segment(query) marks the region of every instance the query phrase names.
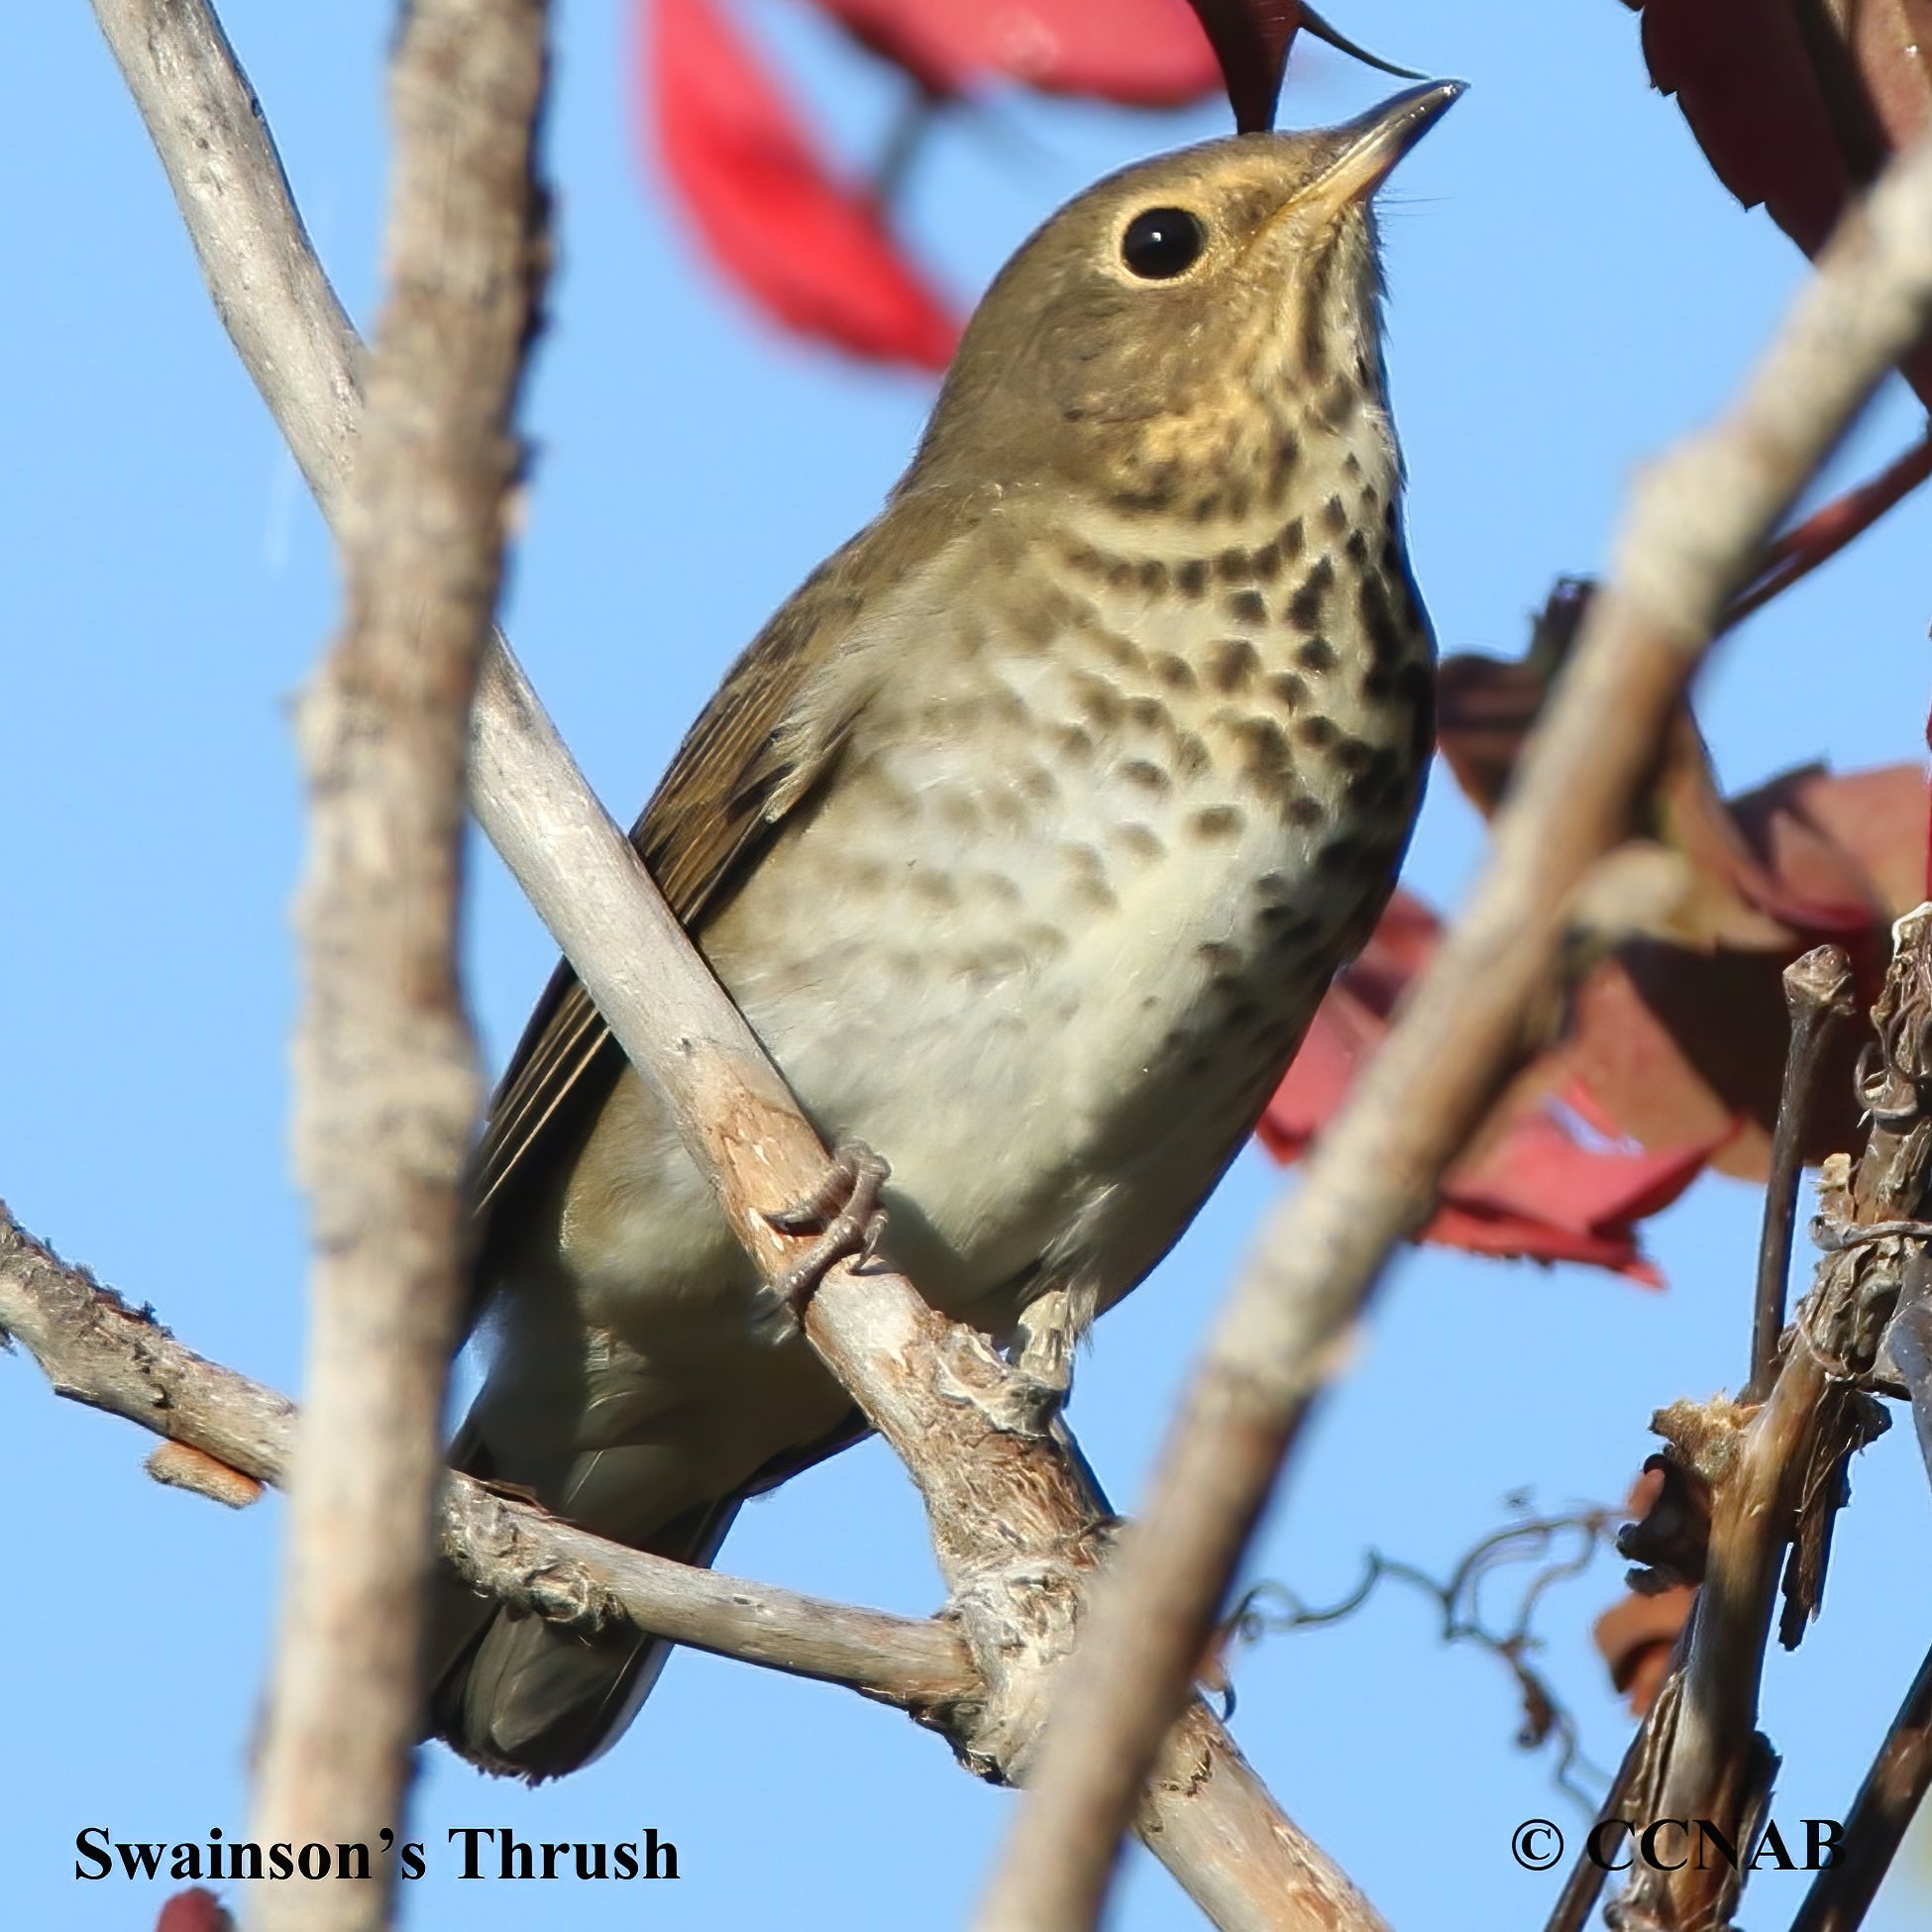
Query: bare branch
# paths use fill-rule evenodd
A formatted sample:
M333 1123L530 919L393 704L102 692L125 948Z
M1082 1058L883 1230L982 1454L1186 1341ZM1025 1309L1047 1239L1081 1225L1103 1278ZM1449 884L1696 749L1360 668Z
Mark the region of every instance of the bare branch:
M1861 1079L1860 1100L1874 1123L1854 1176L1838 1156L1826 1166L1823 1199L1824 1256L1764 1406L1747 1413L1725 1403L1676 1406L1660 1419L1683 1459L1709 1484L1712 1500L1709 1550L1669 1725L1661 1732L1657 1767L1632 1803L1635 1816L1712 1819L1742 1849L1756 1832L1776 1763L1756 1727L1762 1669L1783 1558L1783 1642L1792 1646L1820 1600L1832 1517L1842 1498L1848 1457L1883 1426L1884 1416L1857 1386L1873 1369L1882 1330L1931 1231L1919 1220L1932 1189L1932 1145L1924 1106L1927 1026L1932 1024L1932 905L1896 922L1894 957L1875 1015L1880 1053ZM1718 1862L1702 1872L1635 1872L1624 1902L1632 1923L1688 1928L1723 1922L1740 1878Z
M1122 1828L1283 1457L1397 1241L1427 1216L1440 1177L1481 1116L1528 1008L1554 968L1567 904L1587 869L1618 837L1664 729L1727 605L1771 534L1882 376L1923 334L1932 311L1932 143L1895 162L1865 205L1848 218L1731 415L1652 471L1635 492L1609 587L1592 601L1579 642L1518 772L1483 880L1392 1033L1310 1157L1300 1188L1273 1216L1256 1261L1219 1318L1149 1491L1144 1517L1096 1601L1033 1780L978 1924L1002 1932L1066 1932L1095 1923Z
M258 101L212 9L201 0L92 0L95 16L162 161L219 317L324 510L331 512L349 477L362 410L360 377L364 349L311 248Z
M546 241L535 150L547 63L545 0L415 0L404 11L390 75L395 151L385 251L388 292L370 364L361 448L339 521L347 588L345 627L302 702L297 726L310 782L310 853L297 911L308 974L295 1039L294 1153L310 1202L314 1243L304 1425L293 1473L279 1615L251 1825L262 1842L377 1841L402 1820L419 1722L446 1377L466 1291L471 1228L465 1169L482 1088L458 975L468 720L501 580L508 499L521 459L510 422L539 309ZM262 1932L372 1932L389 1922L394 1864L375 1879L340 1886L268 1886L252 1897L248 1923Z
M1275 1928L1279 1932L1388 1932L1383 1919L1336 1864L1277 1808L1269 1793L1225 1731L1198 1700L1191 1704L1170 1736L1137 1821L1142 1841L1218 1928ZM1190 1786L1198 1786L1194 1802L1179 1801Z
M1790 1927L1790 1932L1857 1932L1932 1781L1932 1652L1928 1652L1843 1822L1836 1862L1820 1871Z
M1785 1067L1774 1127L1758 1263L1750 1368L1745 1399L1761 1396L1770 1386L1784 1326L1786 1288L1806 1127L1813 1110L1825 1051L1839 1020L1853 1016L1851 962L1841 948L1827 945L1814 948L1785 968L1782 981L1790 1024Z
M1734 599L1723 617L1724 630L1740 623L1839 554L1932 476L1932 431L1928 433L1878 473L1818 509L1778 538L1763 559L1758 575Z
M754 1037L684 938L627 842L601 811L501 642L484 663L472 717L472 806L555 934L625 1051L665 1096L732 1223L769 1279L781 1273L799 1252L762 1215L809 1193L823 1172L824 1152ZM1026 1775L1054 1664L1067 1650L1104 1538L1073 1457L1037 1418L1037 1404L975 1333L943 1323L901 1276L839 1266L816 1292L807 1315L807 1337L919 1481L955 1610L984 1678L985 1699L962 1755L1013 1779ZM320 405L320 392L354 398L353 337L325 291L252 97L202 0L95 0L190 228L223 318L329 517L339 515L357 414ZM1222 1927L1364 1932L1380 1923L1340 1873L1270 1804L1205 1707L1196 1702L1169 1739L1140 1830ZM257 250L274 270L253 271Z
M957 1632L944 1622L903 1618L789 1592L627 1549L559 1522L532 1505L498 1496L471 1478L448 1473L439 1524L443 1553L475 1588L555 1620L625 1618L641 1629L723 1656L840 1684L918 1713L942 1712L975 1696L979 1682ZM191 1352L155 1322L28 1235L0 1206L0 1341L13 1337L36 1358L56 1392L163 1436L162 1449L196 1454L231 1483L284 1483L294 1440L296 1409L285 1397Z
M1545 1932L1584 1932L1607 1877L1607 1867L1588 1854L1598 1828L1623 1813L1628 1797L1644 1771L1659 1707L1656 1703L1634 1735L1572 1862L1564 1886L1546 1924Z

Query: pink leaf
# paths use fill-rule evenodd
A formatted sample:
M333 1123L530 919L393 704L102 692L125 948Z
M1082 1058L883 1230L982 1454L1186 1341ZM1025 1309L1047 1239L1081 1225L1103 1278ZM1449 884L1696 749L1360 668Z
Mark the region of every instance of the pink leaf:
M935 94L956 94L1001 77L1046 92L1095 96L1127 105L1172 107L1212 93L1219 76L1215 54L1185 0L817 0L864 44L911 72Z

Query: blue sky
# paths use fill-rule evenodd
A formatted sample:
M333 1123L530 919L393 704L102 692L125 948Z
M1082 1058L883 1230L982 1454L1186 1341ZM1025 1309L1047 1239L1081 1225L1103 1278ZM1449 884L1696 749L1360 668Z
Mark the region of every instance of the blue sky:
M300 1380L302 1226L283 1141L293 970L287 912L302 840L288 704L338 615L329 543L209 308L158 167L83 8L40 5L0 76L8 461L0 477L7 777L0 863L14 916L0 959L0 1193L29 1227L161 1315L192 1347L291 1391ZM1647 89L1633 16L1610 0L1535 9L1391 1L1337 18L1390 56L1474 87L1402 170L1387 206L1392 384L1410 465L1414 561L1445 649L1515 653L1553 577L1600 563L1632 469L1718 406L1804 270L1789 243L1717 186L1672 107ZM730 657L814 562L868 517L912 449L930 386L844 365L770 333L704 271L676 213L637 167L629 21L617 0L563 7L549 161L559 192L561 264L529 407L536 485L505 610L509 634L595 785L627 820ZM433 1749L410 1823L431 1870L405 1896L405 1925L723 1927L784 1914L795 1932L957 1922L1013 1804L955 1771L940 1743L846 1693L682 1655L620 1748L583 1775L536 1792L483 1780ZM280 1523L274 1501L237 1518L145 1479L138 1432L54 1398L19 1359L0 1366L0 1435L15 1572L0 1599L11 1793L0 1822L0 1891L22 1923L123 1928L152 1922L154 1896L72 1879L75 1830L165 1840L239 1831ZM1652 1409L1737 1383L1746 1347L1756 1192L1713 1179L1653 1228L1667 1294L1590 1274L1418 1253L1393 1270L1351 1375L1325 1407L1249 1565L1318 1598L1344 1592L1369 1546L1443 1572L1527 1490L1548 1508L1620 1496L1647 1451ZM1268 1642L1240 1659L1237 1734L1279 1796L1402 1928L1540 1925L1556 1881L1517 1870L1509 1833L1529 1816L1575 1822L1544 1760L1516 1753L1511 1688L1491 1659L1439 1648L1429 1605L1391 1591L1346 1626ZM1698 696L1721 775L1734 788L1816 757L1849 767L1919 756L1927 693L1924 501L1727 643ZM1920 1654L1932 1564L1925 1480L1902 1429L1860 1463L1821 1625L1768 1673L1767 1725L1785 1756L1778 1819L1839 1814ZM316 241L357 318L368 320L380 212L385 3L233 0L224 17L262 95ZM1157 117L1011 98L982 126L942 131L915 175L909 215L939 274L964 302L1049 208L1112 165L1224 129L1221 113ZM1080 1374L1072 1421L1118 1501L1132 1502L1203 1326L1282 1175L1247 1156L1159 1274L1105 1323ZM873 1444L747 1510L727 1549L737 1572L915 1613L940 1596L911 1485ZM449 1829L502 1825L529 1839L673 1838L684 1876L636 1901L623 1886L460 1883ZM511 1044L553 950L492 856L479 852L468 941L472 996L492 1066ZM796 10L748 7L842 151L865 154L891 118L894 90ZM1628 1735L1586 1639L1620 1569L1609 1559L1545 1603L1546 1666L1604 1764ZM1407 876L1431 900L1453 904L1481 853L1474 815L1438 781ZM1286 118L1327 122L1369 105L1389 84L1310 46L1286 94ZM1197 1922L1165 1876L1136 1856L1115 1921L1137 1932ZM1909 439L1914 412L1895 387L1840 465L1846 479ZM1924 1859L1875 1914L1880 1932L1923 1918ZM1788 1917L1800 1880L1770 1879L1752 1922Z

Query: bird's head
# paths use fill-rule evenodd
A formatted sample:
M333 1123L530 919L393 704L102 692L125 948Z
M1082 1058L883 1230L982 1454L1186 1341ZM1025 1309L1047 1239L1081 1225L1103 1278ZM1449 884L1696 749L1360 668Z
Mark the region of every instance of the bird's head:
M1069 483L1157 496L1199 464L1235 462L1257 404L1316 413L1342 405L1338 387L1380 407L1380 279L1370 199L1392 168L1463 89L1456 81L1413 88L1351 123L1330 130L1234 136L1137 163L1100 181L1047 220L1002 268L969 324L909 480Z

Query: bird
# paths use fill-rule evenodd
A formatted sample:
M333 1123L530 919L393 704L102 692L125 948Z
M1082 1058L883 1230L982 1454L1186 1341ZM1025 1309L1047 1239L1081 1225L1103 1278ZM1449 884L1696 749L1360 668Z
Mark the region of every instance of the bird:
M1063 1378L1072 1344L1169 1250L1250 1132L1338 969L1361 947L1394 887L1434 744L1434 640L1406 556L1400 458L1387 396L1375 189L1463 89L1435 81L1335 129L1238 134L1128 165L1074 198L1016 251L970 318L912 462L875 520L806 579L745 651L691 729L631 835L659 889L828 1142L857 1148L845 1180L877 1180L886 1254L937 1309ZM541 998L488 1110L472 1167L477 1234L472 1325L489 1344L485 1378L450 1449L454 1465L608 1539L696 1564L712 1562L740 1504L861 1438L866 1424L804 1339L791 1297L760 1281L659 1100L629 1065L566 964ZM441 1578L426 1726L478 1766L535 1780L564 1774L608 1749L644 1701L669 1647L626 1626L588 1634L511 1612Z

